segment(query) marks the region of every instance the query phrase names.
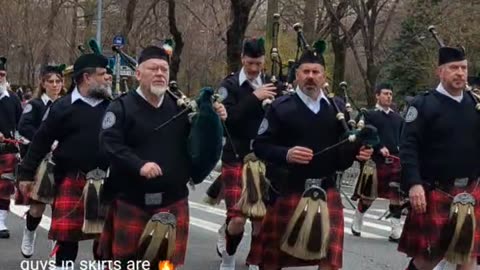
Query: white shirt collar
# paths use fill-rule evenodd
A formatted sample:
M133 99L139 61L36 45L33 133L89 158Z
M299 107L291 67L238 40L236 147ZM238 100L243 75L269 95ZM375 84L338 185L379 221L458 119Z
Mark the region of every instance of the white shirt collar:
M242 86L245 81L248 81L248 79L245 73L244 68L242 68L239 74L239 86ZM256 86L257 87L262 86L263 84L261 77L261 73L252 81L254 82L250 82L255 89L255 84Z
M379 110L383 111L384 113L389 114L391 112L392 112L394 111L390 108L385 109L385 108L381 106L377 103L375 106L376 109Z
M5 97L10 97L9 91L7 90L5 90L0 96L0 100L4 98Z
M42 93L41 100L43 101L44 105L48 105L46 104L50 101L53 102L53 101L45 92L43 95Z
M452 96L443 86L440 82L436 89L436 91L437 91L442 94L453 99L454 100L460 103L462 101L463 97L463 90L460 96Z
M315 113L317 113L320 111L321 107L321 102L320 104L321 99L323 99L329 104L330 104L329 100L328 100L323 91L322 89L320 93L320 94L317 99L318 100L315 100L310 97L302 92L298 86L297 85L296 92L296 93L302 101L306 104L309 109Z
M146 101L150 104L149 102L141 90L139 86L136 91L137 93L138 94ZM163 94L160 98L160 99L156 107L157 108L158 108L163 104L164 96Z
M76 87L75 88L72 93L71 97L72 101L71 102L72 104L78 100L80 100L86 103L92 107L94 107L104 101L103 99L99 99L90 97L85 97L81 95Z

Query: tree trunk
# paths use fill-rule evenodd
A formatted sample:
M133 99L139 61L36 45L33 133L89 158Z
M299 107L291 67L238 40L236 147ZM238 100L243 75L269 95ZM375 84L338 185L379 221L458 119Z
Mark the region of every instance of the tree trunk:
M179 69L181 60L181 56L184 45L182 34L179 30L177 26L176 20L175 5L175 0L168 0L168 17L170 32L172 34L173 38L175 44L172 59L170 66L170 80L177 80L177 76Z
M305 0L305 5L303 15L304 13L303 24L303 29L305 36L306 40L311 44L314 42L315 36L315 29L317 13L318 8L319 0Z
M331 41L334 55L334 59L333 78L331 90L332 88L337 95L343 95L343 93L339 93L340 88L338 87L341 82L344 81L346 56L347 49L346 44L341 42L341 39L335 39L332 37Z
M127 38L133 26L135 11L138 1L136 0L129 0L127 4L126 12L125 17L125 23L122 29L121 34L123 37Z
M59 9L61 5L62 4L60 0L52 0L50 7L50 13L48 17L46 36L47 37L43 48L42 51L41 63L43 66L48 64L50 60L51 54L51 44L54 31L55 20L58 14Z
M76 61L77 42L76 38L77 38L78 18L77 14L78 6L78 1L80 0L75 0L73 5L72 24L72 30L70 34L70 48L69 59L69 63L74 63L75 59Z
M248 24L249 18L249 14L256 0L231 0L231 13L232 21L227 31L227 63L229 72L235 72L239 70L241 66L241 59L242 43L244 39L246 30Z

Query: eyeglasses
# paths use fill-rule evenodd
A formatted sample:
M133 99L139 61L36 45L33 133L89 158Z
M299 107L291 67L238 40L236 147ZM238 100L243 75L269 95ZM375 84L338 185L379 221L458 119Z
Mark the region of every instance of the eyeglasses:
M5 77L6 75L6 73L0 73L0 77Z

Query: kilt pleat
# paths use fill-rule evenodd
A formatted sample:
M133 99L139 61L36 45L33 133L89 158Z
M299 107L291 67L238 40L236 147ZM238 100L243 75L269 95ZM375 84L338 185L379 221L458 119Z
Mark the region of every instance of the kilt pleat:
M0 155L0 175L6 173L10 173L14 172L16 164L17 164L18 160L16 154L12 153L10 154L4 154ZM15 186L14 182L7 180L0 179L0 198L7 198L11 196L11 195L15 193Z

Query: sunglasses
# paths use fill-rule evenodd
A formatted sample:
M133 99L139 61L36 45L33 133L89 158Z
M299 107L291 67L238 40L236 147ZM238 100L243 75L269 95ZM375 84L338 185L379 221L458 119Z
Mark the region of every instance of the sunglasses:
M6 73L0 73L0 77L5 77L6 75Z

